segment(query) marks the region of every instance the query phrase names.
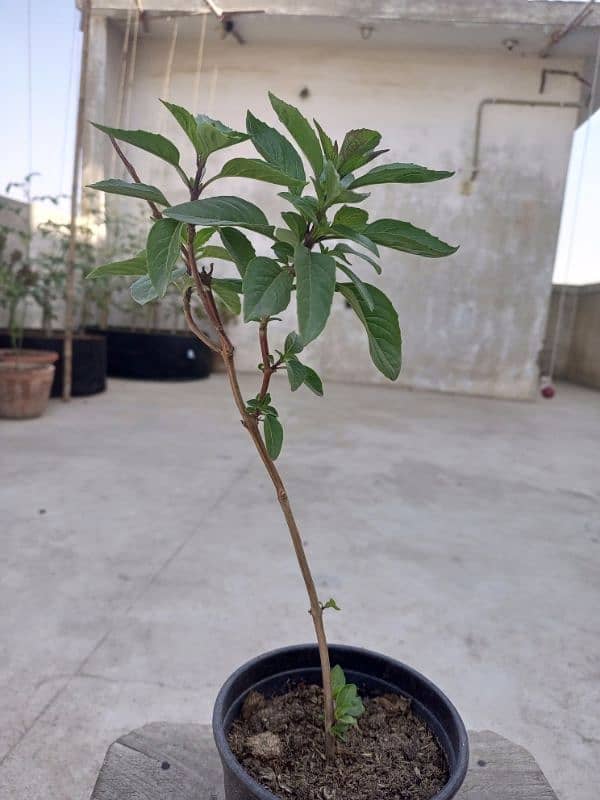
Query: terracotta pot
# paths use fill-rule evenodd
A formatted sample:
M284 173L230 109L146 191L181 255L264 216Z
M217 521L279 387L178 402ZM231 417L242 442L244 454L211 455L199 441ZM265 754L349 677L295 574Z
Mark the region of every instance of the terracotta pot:
M38 417L46 411L55 370L54 362L59 356L55 353L41 353L34 351L6 351L0 351L0 418L25 419Z
M17 364L21 365L32 364L41 364L39 365L53 364L58 360L58 353L35 349L28 349L24 348L18 349L0 348L0 363L7 364Z

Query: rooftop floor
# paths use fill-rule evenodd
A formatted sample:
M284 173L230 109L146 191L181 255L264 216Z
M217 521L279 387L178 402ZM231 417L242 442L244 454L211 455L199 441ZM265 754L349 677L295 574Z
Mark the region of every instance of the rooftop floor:
M287 535L263 471L225 396L224 378L216 375L206 382L159 384L112 381L106 394L65 405L54 400L45 418L25 423L0 422L1 484L0 617L0 796L9 800L87 800L108 743L123 733L152 720L209 722L213 700L223 679L240 663L265 649L313 639L306 601ZM600 771L599 679L600 633L600 394L563 385L554 400L527 404L329 383L325 400L274 385L287 436L281 462L323 599L333 595L343 610L327 617L330 639L383 651L420 669L450 694L470 729L492 729L530 749L563 800L596 800ZM242 381L249 397L255 384Z

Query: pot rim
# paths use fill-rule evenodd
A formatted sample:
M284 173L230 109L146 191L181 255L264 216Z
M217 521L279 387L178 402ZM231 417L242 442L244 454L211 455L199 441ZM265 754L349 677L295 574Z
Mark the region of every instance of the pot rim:
M222 720L226 717L230 706L226 704L226 697L232 686L243 673L261 662L267 657L272 658L305 650L309 648L318 650L317 645L311 643L283 647L268 651L245 662L230 675L221 688L215 701L212 720L213 736L221 758L227 758L227 768L231 770L240 781L249 785L253 793L264 800L282 800L279 796L272 792L257 781L242 767L230 747ZM415 669L404 663L378 652L350 645L329 643L330 650L367 657L382 658L402 670L421 683L434 693L446 708L455 727L458 735L457 759L455 767L446 784L429 800L448 800L455 796L463 782L468 768L469 758L469 745L467 732L461 717L453 704L439 687Z
M0 379L18 380L29 376L33 377L46 374L54 373L55 369L54 363L32 362L24 362L20 363L10 360L4 361L0 358Z
M0 364L15 365L37 365L44 366L53 364L59 359L59 354L54 351L32 348L0 348Z

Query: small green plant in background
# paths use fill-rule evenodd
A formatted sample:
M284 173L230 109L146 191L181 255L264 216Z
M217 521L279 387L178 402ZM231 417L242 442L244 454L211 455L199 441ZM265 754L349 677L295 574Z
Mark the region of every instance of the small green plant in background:
M380 149L381 134L365 127L347 132L339 146L315 119L313 127L297 108L270 94L272 108L293 141L248 111L245 132L236 131L202 114L196 116L177 104L163 103L187 136L193 150L192 171L187 170L176 145L163 135L141 130L123 130L96 124L109 138L133 181L109 179L93 184L94 189L145 200L153 215L144 250L96 268L89 277L120 275L132 277L131 296L141 305L163 298L171 285L179 292L188 328L223 360L236 408L270 477L287 524L307 592L319 650L324 701L324 732L327 758L334 756L336 737L345 735L363 711L355 684L347 684L340 668L331 669L323 621L324 610L338 608L334 600L320 603L284 482L275 464L283 445L284 425L272 397L271 380L276 371L285 371L292 392L303 386L322 396L324 383L307 361L307 347L324 333L336 293L346 301L364 328L373 365L387 378L394 381L400 372L402 343L397 311L383 291L354 272L360 264L380 275L379 247L432 258L450 255L457 249L407 222L388 218L371 220L361 204L370 196L364 189L373 185L426 183L450 177L452 172L431 170L411 163L391 163L361 171L387 150ZM245 399L239 386L233 345L216 302L220 301L232 313L242 313L244 322L257 325L260 383L257 394ZM258 206L241 197L226 195L201 197L208 186L232 178L250 178L281 187L279 194L289 208L281 214L282 223L274 226ZM161 188L143 182L122 149L123 142L152 154L171 166L189 193L188 202L172 205ZM208 161L213 153L249 141L258 153L258 158L233 157L215 174L207 176ZM279 332L282 314L295 298L296 330ZM191 298L200 304L214 331L210 337L198 325ZM217 274L213 260L230 260L240 276L234 279ZM269 251L259 255L244 230L261 235ZM273 326L280 345L272 349L270 338Z

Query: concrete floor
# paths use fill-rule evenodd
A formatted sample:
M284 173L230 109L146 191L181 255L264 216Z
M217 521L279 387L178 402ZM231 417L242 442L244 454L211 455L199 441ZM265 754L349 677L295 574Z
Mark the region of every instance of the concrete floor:
M65 405L55 400L44 418L26 423L0 422L1 487L0 658L0 797L12 800L86 800L108 743L124 732L153 720L208 722L218 686L235 666L266 648L312 639L306 601L286 533L264 475L228 401L222 375L203 382L179 385L112 381L107 394ZM330 639L375 648L415 665L447 691L471 728L490 728L531 749L563 800L596 800L600 775L599 667L600 591L600 394L562 385L555 400L530 404L407 392L371 387L328 385L325 400L301 390L292 396L281 383L273 388L288 434L281 461L323 598L333 595L344 610L328 617ZM255 383L243 380L249 397Z

